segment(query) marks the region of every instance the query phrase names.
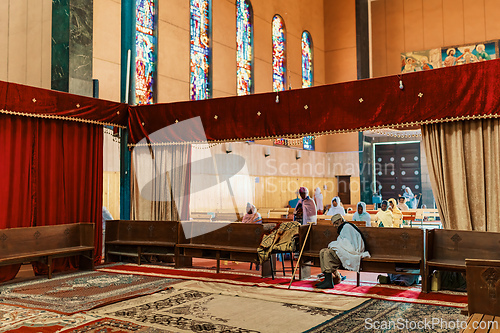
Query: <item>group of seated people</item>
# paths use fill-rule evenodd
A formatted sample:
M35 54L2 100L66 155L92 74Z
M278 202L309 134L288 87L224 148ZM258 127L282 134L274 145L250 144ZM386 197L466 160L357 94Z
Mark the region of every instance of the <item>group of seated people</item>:
M367 227L373 226L378 227L398 227L402 224L403 218L402 211L408 211L409 209L405 202L406 197L400 197L398 204L394 198L382 201L381 207L377 213L375 221L372 222L372 218L366 210L366 204L363 202L358 202L356 211L352 217L352 221L364 221ZM313 223L317 222L318 208L315 201L309 195L309 190L305 187L301 187L298 192L300 197L294 209L294 220L302 224ZM246 212L242 221L244 223L262 223L262 217L253 204L248 203L246 207ZM343 217L347 214L342 204L340 198L337 196L332 199L330 207L325 215L333 216L338 214Z

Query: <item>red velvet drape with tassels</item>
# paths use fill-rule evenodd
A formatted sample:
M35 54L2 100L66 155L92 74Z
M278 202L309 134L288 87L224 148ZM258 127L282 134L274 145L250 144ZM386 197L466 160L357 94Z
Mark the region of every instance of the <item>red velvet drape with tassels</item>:
M103 132L100 126L85 123L6 115L0 115L0 229L20 227L51 225L84 222L95 222L95 262L100 262L102 238L102 190ZM78 264L75 258L63 258L54 262L54 272L75 268ZM13 266L0 267L0 281L6 281L16 276L20 266ZM38 263L33 265L36 274L46 273L46 267Z

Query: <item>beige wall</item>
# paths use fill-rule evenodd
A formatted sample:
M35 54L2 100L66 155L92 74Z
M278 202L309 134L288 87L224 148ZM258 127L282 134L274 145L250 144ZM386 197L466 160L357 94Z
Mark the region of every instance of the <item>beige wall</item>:
M351 202L358 202L360 197L359 188L358 152L336 153L313 152L301 150L303 156L297 160L296 155L297 149L254 144L238 143L231 143L232 154L240 156L246 161L244 167L235 175L227 173L235 167L231 165L226 168L218 170L218 176L231 175L230 182L234 196L231 195L231 191L226 182L209 187L211 175L202 169L192 169L192 184L197 187L206 182L208 188L202 191L196 192L192 191L190 207L191 211L233 210L234 204L242 211L247 202L252 202L258 207L285 207L290 199L295 198L295 191L301 186L309 187L311 194L317 186L321 188L325 199L325 203L329 203L337 193L337 180L335 176L351 176ZM192 161L198 161L216 154L226 155L226 147L224 143L209 149L192 149ZM265 150L270 149L270 156L264 157ZM322 189L325 184L327 189Z
M500 1L496 0L379 0L371 2L372 33L373 73L375 77L400 73L400 53L423 50L459 44L471 43L500 38Z
M0 0L0 12L2 16L0 23L0 80L46 88L50 89L51 85L51 34L52 0Z

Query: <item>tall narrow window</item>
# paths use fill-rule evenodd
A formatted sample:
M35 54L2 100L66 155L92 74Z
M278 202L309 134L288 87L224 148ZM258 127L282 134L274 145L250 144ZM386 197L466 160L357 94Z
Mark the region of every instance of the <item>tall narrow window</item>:
M136 57L135 61L136 65L135 72L135 100L136 104L154 104L154 91L155 69L156 60L155 54L156 50L155 21L155 0L136 0Z
M313 52L312 37L308 31L304 31L302 34L302 88L313 87Z
M251 4L249 0L237 0L236 4L237 8L237 36L236 40L237 48L237 95L250 95L253 91L253 16Z
M275 15L272 21L272 31L273 53L273 91L281 91L285 90L286 82L286 46L285 29L285 25L282 17L278 15Z
M199 100L206 99L211 97L211 73L210 69L211 57L210 41L211 37L211 0L190 0L190 12L191 14L190 25L190 96L191 100Z

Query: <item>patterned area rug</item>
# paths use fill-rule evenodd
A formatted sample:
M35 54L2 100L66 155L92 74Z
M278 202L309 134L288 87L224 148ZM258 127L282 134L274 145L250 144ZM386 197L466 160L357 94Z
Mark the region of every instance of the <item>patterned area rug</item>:
M127 321L137 324L168 331L183 332L272 332L301 332L338 316L342 311L302 305L243 297L232 296L202 291L185 289L179 286L162 292L92 310L92 313L104 317Z
M301 281L295 281L292 285L291 289L296 290L330 294L371 298L376 298L384 300L425 304L462 308L467 305L467 297L466 293L454 292L440 292L422 293L421 287L404 287L363 282L358 288L354 281L344 281L333 289L329 289L323 290L314 288L314 284L318 281L315 278ZM135 274L145 276L150 276L193 280L209 282L221 282L231 284L249 286L271 287L283 289L288 289L289 279L280 279L262 278L258 276L231 272L216 273L212 270L190 269L176 269L155 265L147 265L125 264L106 268L98 269L102 271L125 274Z
M87 324L82 325L72 329L64 330L59 332L72 333L88 333L92 332L101 333L109 333L116 332L123 333L134 332L138 333L145 332L151 333L170 332L165 330L157 329L128 322L109 318L103 318Z
M17 332L21 333L38 332L50 333L59 331L65 327L76 326L96 320L99 316L79 313L69 316L45 310L28 309L16 306L0 304L0 332Z
M346 312L308 331L312 333L327 333L334 332L338 333L357 332L401 332L459 332L461 327L465 328L467 317L460 314L460 309L456 308L430 305L395 302L373 299L366 302L354 309Z
M172 285L181 281L156 277L135 275L116 274L94 271L92 272L77 272L50 279L43 278L12 284L3 284L0 290L0 303L11 305L16 305L34 309L48 310L64 314L72 314L100 306L143 295L151 294L168 288Z

